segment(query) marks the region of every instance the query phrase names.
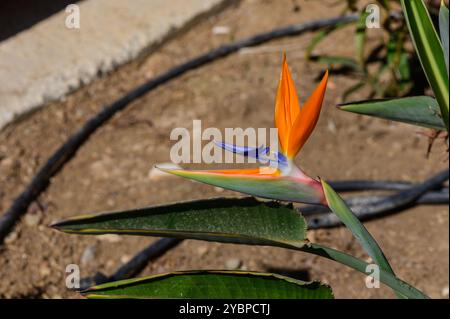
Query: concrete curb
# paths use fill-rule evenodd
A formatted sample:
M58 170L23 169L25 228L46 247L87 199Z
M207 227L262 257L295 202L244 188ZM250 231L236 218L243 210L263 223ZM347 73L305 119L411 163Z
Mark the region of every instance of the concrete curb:
M226 2L225 0L134 0L130 1L118 0L86 0L79 3L80 28L66 28L66 20L71 12L62 11L11 38L0 43L0 129L19 116L47 103L60 98L69 92L92 81L100 73L106 72L133 59L145 50L161 42L174 32L201 15L211 11Z

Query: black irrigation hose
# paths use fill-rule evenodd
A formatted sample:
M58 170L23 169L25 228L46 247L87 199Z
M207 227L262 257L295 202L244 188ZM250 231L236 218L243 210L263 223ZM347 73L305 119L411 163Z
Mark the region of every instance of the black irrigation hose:
M110 281L114 281L133 277L142 271L148 263L149 259L155 259L162 255L167 251L175 247L183 241L181 239L173 238L163 238L159 240L143 249L140 253L136 255L128 262L122 266L110 277Z
M2 244L4 239L14 226L16 222L26 211L31 203L46 189L50 182L50 178L54 176L72 157L85 141L103 124L110 119L113 115L127 107L131 102L163 84L189 71L221 58L225 57L243 48L258 45L271 40L283 37L294 36L307 31L313 31L322 28L344 23L357 22L358 14L350 15L318 20L304 23L291 25L260 34L216 48L185 63L181 64L158 76L144 83L126 94L111 104L106 106L98 113L91 118L77 131L71 136L59 147L39 170L25 190L16 198L11 206L0 219L0 244Z
M350 207L357 217L361 220L365 220L384 215L406 208L412 205L431 189L435 189L441 186L449 177L449 170L447 169L432 177L424 182L405 190L389 196L383 197L377 200L362 202L356 203L354 199L354 205ZM311 229L335 227L341 225L339 218L334 214L327 213L329 214L321 214L317 216L307 216L308 228ZM447 198L447 204L448 202L448 193L443 192Z
M399 190L399 191L408 189L414 185L413 183L400 181L382 181L360 180L350 180L346 181L335 181L329 182L330 186L336 191L341 192L345 192L367 190L389 190L394 191ZM441 187L439 186L437 189Z
M417 199L413 204L428 205L432 205L449 204L449 192L448 188L444 188L440 191L431 191L424 194ZM386 196L372 196L361 196L345 199L346 204L353 210L357 207L369 205L373 205L377 203L382 200L386 199ZM303 216L308 217L319 214L326 214L331 213L328 207L324 206L312 205L308 205L310 206L305 206L298 209Z
M169 250L175 247L183 241L182 239L172 238L162 238L144 248L126 263L117 269L113 276L107 277L101 273L98 273L92 277L82 278L80 285L80 290L86 289L94 285L98 285L103 283L127 279L137 276L147 265L150 261L159 257L166 253Z

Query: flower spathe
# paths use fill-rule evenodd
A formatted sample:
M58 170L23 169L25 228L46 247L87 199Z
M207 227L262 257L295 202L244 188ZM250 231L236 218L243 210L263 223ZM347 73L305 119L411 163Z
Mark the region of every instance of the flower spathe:
M278 130L278 138L281 151L275 154L267 147L262 146L257 148L241 147L221 142L215 143L220 147L228 151L245 156L266 160L269 165L261 168L217 170L202 170L160 169L166 172L208 184L260 197L279 200L316 204L324 203L324 194L320 182L306 175L299 167L294 164L293 159L299 152L308 139L317 123L324 97L328 78L328 70L302 107L300 106L293 80L284 54L275 105L275 125Z
M328 79L328 71L326 71L322 79L305 103L303 107L300 106L295 87L288 66L285 56L284 55L281 76L278 87L275 109L275 124L278 130L279 140L283 154L287 156L288 159L292 159L298 153L309 137L317 123L319 117Z

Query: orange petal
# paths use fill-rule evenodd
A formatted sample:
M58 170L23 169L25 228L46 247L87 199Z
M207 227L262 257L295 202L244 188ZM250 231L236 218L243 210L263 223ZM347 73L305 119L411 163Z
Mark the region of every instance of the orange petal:
M278 129L278 135L282 150L286 152L288 145L289 133L300 112L300 107L294 83L287 63L285 54L284 53L281 75L277 91L275 107L275 125Z
M279 174L278 170L269 168L270 167L264 167L260 168L238 169L215 170L207 170L203 171L203 172L215 174L238 175L271 175L278 176Z
M289 133L287 156L291 157L295 156L306 142L315 127L319 117L328 79L328 69L320 82L314 91L305 103L299 115L294 123L292 128Z
M280 172L277 168L269 167L265 167L242 169L235 169L213 170L195 170L173 169L168 169L160 167L156 167L159 169L167 173L171 173L177 175L183 176L204 175L233 175L237 177L239 176L266 177L275 177L280 176Z

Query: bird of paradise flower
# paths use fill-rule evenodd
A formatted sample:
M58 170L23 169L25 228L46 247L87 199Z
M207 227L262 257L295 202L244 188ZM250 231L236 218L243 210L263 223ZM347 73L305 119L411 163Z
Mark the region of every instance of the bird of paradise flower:
M278 130L278 136L281 152L272 155L269 148L262 146L257 148L241 147L221 142L216 144L226 150L234 153L265 160L269 165L262 168L215 170L190 170L158 168L164 171L179 176L231 190L259 197L286 201L316 204L325 204L325 197L321 183L317 180L308 176L294 163L293 159L299 152L308 139L317 123L321 109L328 79L328 71L326 71L322 79L313 92L301 108L293 81L284 53L283 58L281 74L278 86L275 107L275 125Z

